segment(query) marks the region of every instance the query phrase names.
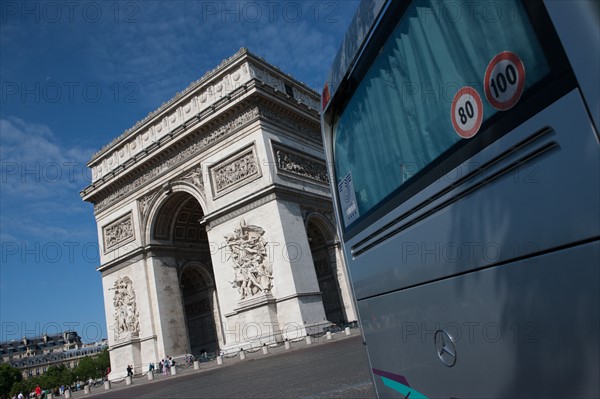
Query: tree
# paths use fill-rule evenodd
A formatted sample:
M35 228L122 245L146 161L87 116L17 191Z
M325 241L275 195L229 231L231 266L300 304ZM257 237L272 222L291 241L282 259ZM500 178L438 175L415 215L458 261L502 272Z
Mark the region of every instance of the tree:
M109 354L108 349L104 349L102 353L95 358L96 363L97 367L100 372L100 377L105 377L106 375L106 371L110 366L110 358Z
M20 382L22 378L21 372L17 368L5 363L0 365L0 397L4 398L8 396L14 384Z
M74 377L69 369L63 364L56 366L50 366L42 377L44 386L49 388L53 388L58 387L62 385L69 385L74 381Z
M96 378L99 372L97 365L95 361L92 357L84 357L79 360L78 365L74 371L74 375L75 375L77 379L85 381L89 380L91 378Z
M12 387L9 395L11 398L18 395L19 392L23 393L25 397L28 397L28 393L32 392L37 384L34 379L29 378L31 379L25 379L19 382L14 383Z

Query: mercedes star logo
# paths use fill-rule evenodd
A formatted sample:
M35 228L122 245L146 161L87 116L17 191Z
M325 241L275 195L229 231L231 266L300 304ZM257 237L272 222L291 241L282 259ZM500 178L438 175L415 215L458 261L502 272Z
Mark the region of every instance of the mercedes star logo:
M451 335L446 332L442 330L437 330L434 336L434 342L437 354L442 363L448 367L452 367L456 362L456 349L454 340Z

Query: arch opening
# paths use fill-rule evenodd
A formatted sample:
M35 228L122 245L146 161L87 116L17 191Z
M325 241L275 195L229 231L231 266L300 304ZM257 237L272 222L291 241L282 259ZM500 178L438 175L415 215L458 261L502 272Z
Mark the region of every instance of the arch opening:
M215 287L210 276L198 266L192 266L186 268L180 276L180 283L184 308L186 323L190 345L190 351L193 355L198 356L205 352L216 352L219 348L214 313L215 305L214 301Z
M318 225L314 220L310 220L307 225L307 234L312 257L317 277L319 288L322 294L322 300L327 320L331 322L341 324L346 321L340 295L339 282L337 276L337 270L335 258L335 250L332 244L332 237L323 232L323 228Z
M185 318L185 328L187 332L190 353L196 356L200 355L204 352L214 352L219 350L218 326L220 322L219 317L216 288L208 238L205 227L199 224L204 215L201 205L191 194L184 192L177 192L170 195L158 210L151 228L151 237L157 247L162 247L161 256L174 259L177 265L183 314Z
M152 239L160 241L167 241L173 243L203 244L208 242L206 231L204 227L200 225L200 221L203 217L204 213L199 202L194 197L187 193L183 192L179 192L172 195L162 206L157 214L153 228Z

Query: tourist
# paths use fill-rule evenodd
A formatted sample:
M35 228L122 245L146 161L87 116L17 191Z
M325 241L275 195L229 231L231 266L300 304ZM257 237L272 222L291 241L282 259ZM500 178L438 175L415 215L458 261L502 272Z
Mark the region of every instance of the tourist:
M42 392L41 388L38 383L35 389L35 394L38 399L40 399L42 394Z
M170 363L168 357L165 357L164 362L164 375L169 375L170 369Z

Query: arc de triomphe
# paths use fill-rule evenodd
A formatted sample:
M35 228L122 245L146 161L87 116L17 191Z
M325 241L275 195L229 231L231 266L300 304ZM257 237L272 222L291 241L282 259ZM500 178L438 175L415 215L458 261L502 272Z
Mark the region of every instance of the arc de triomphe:
M110 379L122 378L129 363L140 373L150 363L167 356L246 348L298 337L320 330L325 323L357 320L336 233L319 123L319 94L243 48L95 154L88 164L92 171L92 183L80 193L84 200L93 203L98 229L102 277L112 371Z

